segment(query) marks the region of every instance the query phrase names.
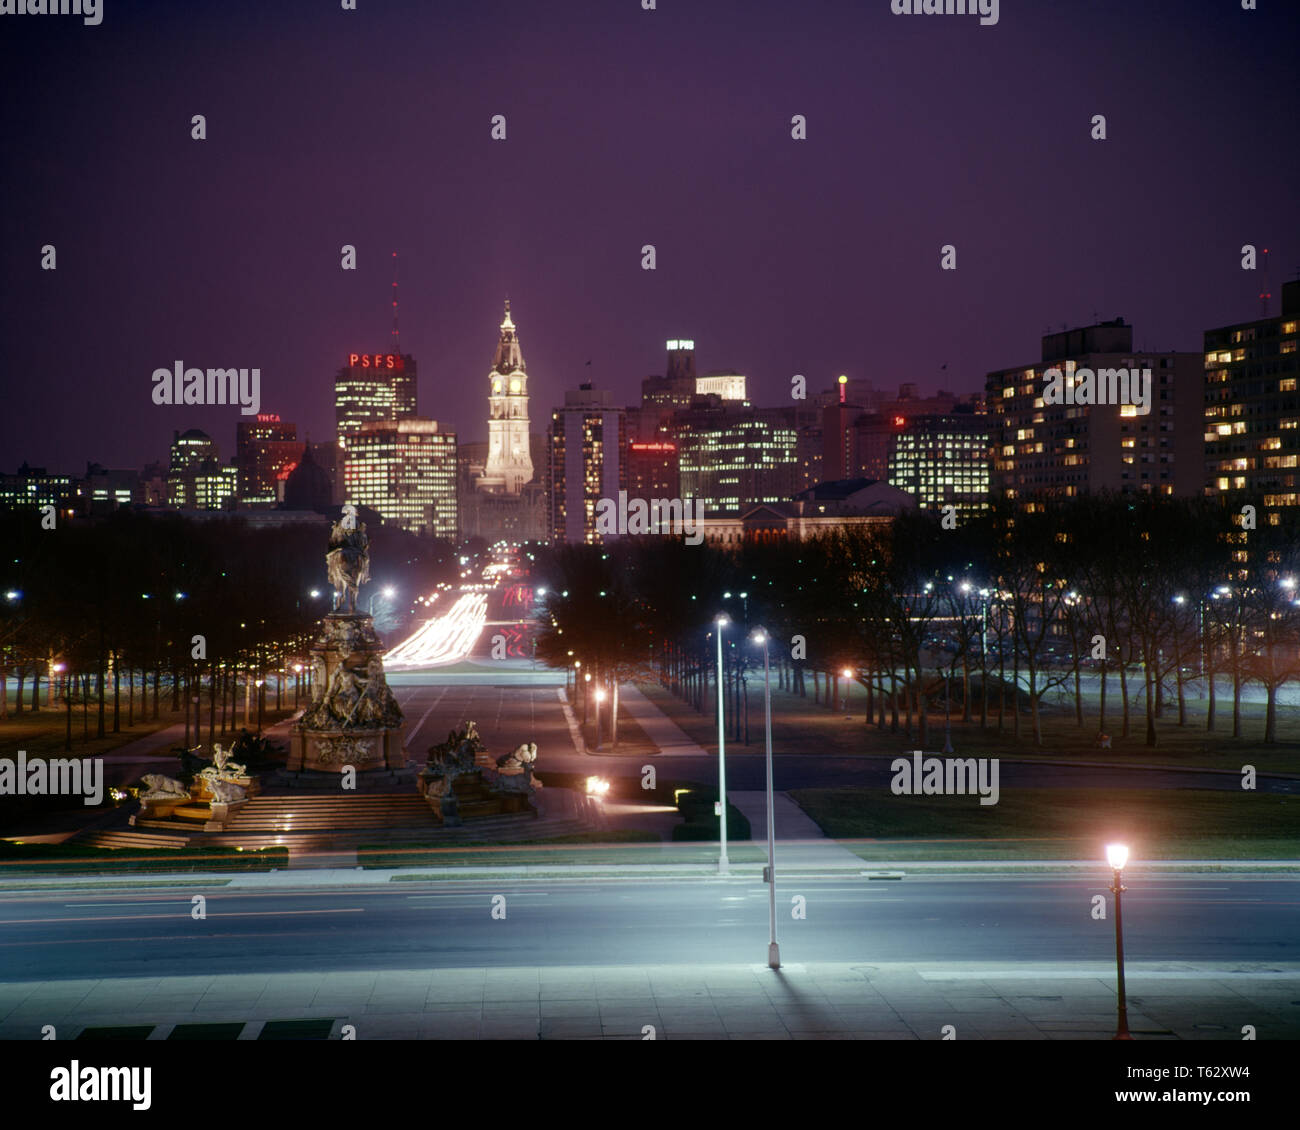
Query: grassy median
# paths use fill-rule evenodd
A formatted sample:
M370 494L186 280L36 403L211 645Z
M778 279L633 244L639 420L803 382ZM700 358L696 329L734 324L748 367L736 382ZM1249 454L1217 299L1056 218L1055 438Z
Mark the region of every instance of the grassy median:
M1254 792L1165 789L1002 789L997 805L981 806L978 796L896 796L887 788L817 788L796 790L789 794L828 835L869 861L1010 859L1104 859L1104 845L1114 839L1129 843L1133 860L1223 859L1300 860L1300 798Z

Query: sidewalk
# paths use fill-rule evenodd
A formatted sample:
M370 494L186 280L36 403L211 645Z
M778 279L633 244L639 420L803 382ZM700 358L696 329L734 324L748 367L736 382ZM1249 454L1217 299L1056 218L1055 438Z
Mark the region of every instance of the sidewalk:
M350 1024L356 1039L942 1039L946 1032L957 1039L1110 1039L1115 1032L1116 1000L1112 963L1043 964L972 962L958 965L875 963L788 964L776 972L757 962L692 966L604 967L536 966L416 970L366 970L320 973L261 973L0 983L0 1039L40 1040L44 1025L54 1025L59 1040L95 1037L94 1027L139 1026L136 1039L164 1040L180 1025L230 1023L234 1039L255 1039L269 1027L318 1020L314 1031L297 1031L300 1038L337 1039ZM1300 1011L1291 1006L1300 986L1300 964L1253 972L1222 963L1162 965L1130 962L1127 967L1128 1023L1136 1039L1239 1040L1244 1025L1253 1025L1260 1040L1300 1039ZM753 956L765 959L765 943L758 943Z
M620 708L630 714L661 755L708 756L710 752L697 744L633 684L627 683L619 687Z
M866 869L869 865L852 851L825 837L822 830L786 793L776 792L773 799L777 867L779 872L839 868ZM729 792L729 801L750 821L752 842L766 851L767 833L766 793L761 791ZM879 869L872 863L871 869Z

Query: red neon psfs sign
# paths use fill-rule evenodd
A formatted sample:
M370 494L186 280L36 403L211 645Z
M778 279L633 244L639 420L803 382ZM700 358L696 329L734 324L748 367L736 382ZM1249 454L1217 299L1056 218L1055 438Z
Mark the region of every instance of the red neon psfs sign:
M349 358L349 367L355 367L394 370L401 372L404 368L404 360L401 355L393 354L364 354L350 353Z

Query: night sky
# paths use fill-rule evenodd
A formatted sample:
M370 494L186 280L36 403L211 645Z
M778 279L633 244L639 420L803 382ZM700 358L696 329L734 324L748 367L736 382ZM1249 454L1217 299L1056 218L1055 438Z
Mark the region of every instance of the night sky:
M820 390L842 372L892 389L902 381L972 392L990 369L1036 361L1043 331L1123 315L1143 348L1200 350L1204 329L1258 316L1261 276L1240 270L1240 246L1270 247L1273 300L1300 266L1296 2L1265 0L1248 12L1235 0L1003 0L996 27L969 16L893 16L888 0L663 0L649 13L635 0L359 2L355 12L332 0L103 0L103 23L88 28L76 17L0 16L2 154L0 471L28 462L80 474L87 459L125 468L164 458L174 429L201 426L232 456L238 408L155 407L150 396L156 367L261 367L263 411L278 412L315 441L333 436L332 379L347 353L389 350L391 252L401 255L401 344L420 364L419 408L471 441L486 438L487 372L508 292L531 378L533 431L585 376L635 404L641 378L663 371L666 338L694 337L699 371L732 367L748 374L756 403L788 403L792 373ZM958 271L939 270L940 246L957 246ZM1090 117L1106 114L1109 141L1090 140ZM341 245L356 245L359 270L340 270ZM40 270L40 247L56 245L58 271ZM190 117L206 114L208 140L191 141ZM807 116L808 141L791 140L791 115ZM507 115L507 141L490 139L490 117ZM640 248L655 244L659 269L642 271Z

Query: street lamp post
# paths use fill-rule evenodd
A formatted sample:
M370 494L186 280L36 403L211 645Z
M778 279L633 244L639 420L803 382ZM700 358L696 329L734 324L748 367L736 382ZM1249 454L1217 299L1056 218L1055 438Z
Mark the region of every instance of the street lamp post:
M1115 921L1118 999L1118 1016L1117 1031L1114 1040L1132 1040L1128 1027L1123 954L1121 895L1125 889L1122 884L1122 870L1128 859L1128 846L1123 844L1115 843L1107 845L1106 851L1109 864L1113 872L1113 881L1110 890L1115 894Z
M374 602L376 598L380 596L387 600L392 598L395 594L395 589L391 586L385 586L381 591L371 593L368 599L368 612L373 618L374 610Z
M951 664L949 670L945 672L945 743L943 752L951 755L954 751L951 742L951 734L950 721L951 715L950 692Z
M847 717L849 710L849 696L851 688L852 670L848 668L844 668L842 673L845 680L844 703L844 711ZM765 646L765 657L766 655L766 643Z
M769 889L769 914L770 936L768 952L768 964L771 969L780 969L780 957L776 929L774 803L772 732L771 717L770 672L768 638L765 632L759 630L753 638L762 645L764 657L764 689L766 748L766 802L769 862L766 876Z
M729 864L727 854L727 827L726 806L727 802L725 768L725 747L723 693L723 660L722 639L723 629L729 621L725 615L719 615L715 621L717 644L717 692L718 708L717 717L718 733L719 779L720 843L719 874L725 875L729 873Z
M604 700L606 695L605 691L602 687L598 687L595 692L595 744L594 748L599 751L601 747L601 727L600 720L601 704Z

